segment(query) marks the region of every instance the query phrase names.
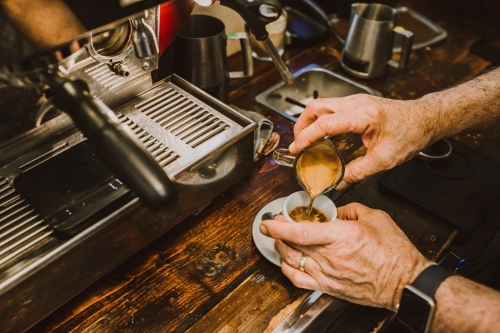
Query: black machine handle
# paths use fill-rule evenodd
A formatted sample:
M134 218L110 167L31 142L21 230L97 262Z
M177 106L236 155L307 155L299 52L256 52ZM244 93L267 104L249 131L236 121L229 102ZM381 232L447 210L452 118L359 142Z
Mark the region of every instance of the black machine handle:
M112 111L102 102L91 97L86 83L81 80L72 81L56 75L51 78L54 105L61 110L69 114L77 126L86 136L100 158L108 165L112 172L148 206L152 208L159 208L172 199L175 193L173 185L165 172L137 138L131 130L122 125Z
M230 8L237 12L243 19L257 40L262 41L268 37L268 33L265 28L265 25L276 20L281 16L282 10L281 4L276 0L259 0L255 1L239 0L220 0L220 4ZM270 15L266 15L261 8L262 5L272 7L275 11Z

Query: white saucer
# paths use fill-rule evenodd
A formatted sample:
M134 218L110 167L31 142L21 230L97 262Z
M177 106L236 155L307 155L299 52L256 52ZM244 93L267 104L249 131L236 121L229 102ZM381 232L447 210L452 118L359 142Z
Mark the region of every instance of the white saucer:
M257 248L266 259L278 266L281 266L281 258L277 251L275 250L274 245L275 240L262 234L259 229L259 226L262 221L262 215L267 212L273 212L277 213L281 212L283 204L286 198L285 197L274 200L266 205L260 210L255 218L252 229L252 233L254 242Z

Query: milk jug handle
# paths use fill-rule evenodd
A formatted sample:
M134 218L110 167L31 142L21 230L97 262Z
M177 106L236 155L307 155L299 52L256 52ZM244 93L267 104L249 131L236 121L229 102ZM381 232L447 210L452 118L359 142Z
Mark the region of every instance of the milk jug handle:
M240 42L242 59L244 68L243 71L235 71L229 72L229 78L242 78L249 77L253 76L254 69L253 65L253 61L251 53L251 48L248 35L246 32L233 32L226 34L227 40L239 40Z
M293 166L295 159L297 155L292 155L289 151L288 149L282 148L278 148L273 151L273 158L276 163L280 165L291 167Z
M393 31L395 34L394 42L395 41L400 38L401 42L401 50L400 59L398 63L390 61L390 65L397 68L404 68L407 66L412 51L413 41L414 36L412 32L407 30L400 26L398 26L393 29Z

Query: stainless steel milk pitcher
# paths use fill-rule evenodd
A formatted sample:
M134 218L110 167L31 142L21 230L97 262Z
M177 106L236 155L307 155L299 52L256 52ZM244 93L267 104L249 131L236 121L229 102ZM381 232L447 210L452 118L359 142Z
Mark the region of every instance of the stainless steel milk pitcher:
M351 9L351 16L349 29L342 54L341 61L342 66L346 71L354 76L361 78L376 78L384 75L387 69L387 65L397 68L402 68L406 67L411 53L413 41L413 33L399 26L395 26L398 13L395 8L385 5L377 3L353 3ZM395 38L401 38L401 52L399 62L392 60L392 58Z
M253 74L253 63L250 45L247 33L243 32L234 32L226 33L224 23L216 17L205 15L198 14L191 15L175 39L173 45L174 59L173 72L221 101L226 102L228 97L229 89L229 78L244 77L251 77ZM227 40L236 40L240 40L242 52L241 53L244 70L239 72L229 72L227 66Z

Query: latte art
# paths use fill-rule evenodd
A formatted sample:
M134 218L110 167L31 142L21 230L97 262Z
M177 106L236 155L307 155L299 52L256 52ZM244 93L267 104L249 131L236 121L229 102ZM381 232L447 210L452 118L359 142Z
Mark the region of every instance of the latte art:
M313 207L310 213L308 213L308 209L309 210L307 206L301 206L294 208L289 214L289 215L294 221L299 222L325 222L329 221L325 213L318 209Z

